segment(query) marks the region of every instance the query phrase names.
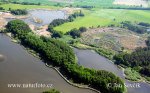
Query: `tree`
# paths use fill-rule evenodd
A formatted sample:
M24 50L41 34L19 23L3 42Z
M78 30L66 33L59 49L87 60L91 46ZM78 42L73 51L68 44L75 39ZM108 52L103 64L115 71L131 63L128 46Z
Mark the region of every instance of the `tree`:
M55 31L52 35L53 38L61 38L63 35L63 33L61 32Z
M77 29L73 29L67 33L72 36L74 38L81 37L81 32Z
M148 37L148 39L146 41L147 46L150 46L150 37Z
M8 22L7 26L6 24L7 31L12 32L13 33L15 37L21 38L25 36L27 33L31 32L31 29L29 27L24 21L16 19L17 20L15 20Z
M87 28L85 27L81 27L79 28L80 32L86 32L87 30Z
M24 15L28 14L27 10L23 9L12 10L10 9L11 14L18 15Z

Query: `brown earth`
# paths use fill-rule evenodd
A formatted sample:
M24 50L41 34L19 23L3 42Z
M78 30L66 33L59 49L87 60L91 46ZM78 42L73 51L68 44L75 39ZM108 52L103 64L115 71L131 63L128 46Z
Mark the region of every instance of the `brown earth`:
M43 26L39 27L37 27L33 25L29 25L29 26L34 33L40 36L44 36L49 37L51 36L51 33L47 31L48 25Z
M137 48L138 47L144 47L146 46L145 41L147 37L145 35L145 37L141 35L135 33L126 29L119 28L115 27L114 28L110 27L106 28L101 28L89 29L88 31L83 33L82 35L81 42L88 45L96 45L98 47L102 47L115 50L119 50L123 47L128 50L133 50Z
M7 24L6 18L20 19L27 18L28 16L29 15L25 16L17 16L10 14L12 13L6 12L0 12L0 28L3 29L4 29L6 24ZM51 35L51 33L47 31L48 26L47 25L39 27L37 27L33 25L29 25L29 26L32 30L32 31L36 33L37 35L42 36L50 37Z

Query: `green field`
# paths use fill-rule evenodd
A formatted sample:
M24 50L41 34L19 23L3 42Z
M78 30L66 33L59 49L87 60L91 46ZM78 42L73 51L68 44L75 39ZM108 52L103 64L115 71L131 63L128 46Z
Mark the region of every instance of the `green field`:
M81 5L79 6L83 5L87 5L99 7L107 7L112 6L112 4L114 0L74 0L74 4L77 5Z
M63 5L70 5L70 4L74 6L78 6L76 5L80 6L84 6L84 5L88 6L103 7L108 7L112 6L112 4L114 0L93 0L95 1L91 0L58 0L61 2L57 2L57 0L13 0L11 1L25 2L36 3L34 2L48 5L53 5L59 3ZM66 3L64 2L68 2L68 3ZM69 2L73 2L71 3L69 3Z
M10 9L8 8L15 9L58 9L59 7L52 6L40 5L41 6L37 5L27 5L15 4L9 3L11 4L4 4L0 5L0 7L2 7L6 10Z
M65 33L66 32L74 28L78 28L82 26L89 27L97 27L98 25L102 26L106 26L112 24L116 24L116 25L121 22L124 21L141 22L145 22L150 23L150 11L142 10L133 10L117 9L96 9L92 11L91 10L87 10L85 14L85 17L82 17L78 18L73 22L69 22L59 26L54 29L60 31L61 31Z

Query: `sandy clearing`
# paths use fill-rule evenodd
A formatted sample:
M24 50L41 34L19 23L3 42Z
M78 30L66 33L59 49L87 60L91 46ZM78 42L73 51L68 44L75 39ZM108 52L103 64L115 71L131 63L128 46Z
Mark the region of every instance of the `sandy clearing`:
M40 36L44 36L49 37L51 36L51 33L47 31L48 25L43 26L39 27L33 26L35 25L30 24L29 26L34 33Z
M4 29L6 24L7 24L6 18L10 18L17 19L27 18L28 16L29 15L25 16L15 16L11 14L8 12L0 12L0 28L3 29ZM44 36L49 37L51 36L51 33L47 31L48 25L43 26L39 27L37 27L31 24L29 24L29 26L33 32L40 36Z

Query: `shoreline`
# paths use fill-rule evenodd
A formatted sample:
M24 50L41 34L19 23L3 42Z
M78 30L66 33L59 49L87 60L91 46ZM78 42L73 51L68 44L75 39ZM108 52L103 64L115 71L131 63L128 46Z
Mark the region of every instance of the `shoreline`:
M52 68L56 71L57 71L58 74L69 84L75 87L81 88L84 89L89 89L98 93L102 93L101 92L95 89L90 87L86 87L83 85L78 85L78 83L74 83L67 79L66 78L58 69L52 66L53 67L49 66L46 62L45 64L46 66ZM19 41L15 40L12 36L7 34L8 33L3 33L5 34L9 37L11 38L12 42L19 44L19 45L31 55L41 60L39 56L37 55L35 51L27 48L19 43ZM138 83L145 83L150 84L148 81L133 81L126 79L124 75L126 74L124 73L123 73L124 78L121 78L119 75L120 78L126 81ZM124 72L124 69L124 68L119 65L117 65L113 64L116 66L122 71ZM94 51L95 51L96 54L97 52L95 50L91 49L89 50ZM126 91L123 93L128 93L126 92L127 90L127 88L125 89ZM111 63L115 63L111 60L110 59ZM77 49L81 49L83 48L78 48L76 47ZM14 42L14 40L16 41L18 42ZM83 50L87 50L89 49L85 49ZM74 47L70 46L73 48L74 48ZM77 59L77 56L76 57Z
M150 84L150 81L147 81L146 78L140 75L143 79L138 81L133 81L129 79L126 78L126 75L124 71L125 71L125 68L119 65L114 64L113 60L106 58L108 57L102 56L104 57L109 60L110 60L111 64L112 63L123 72L123 76L124 76L122 79L126 80L130 82L139 83L145 83ZM87 47L82 47L74 45L72 46L80 50L89 50L93 51L101 56L103 55L101 55L97 52L95 51L94 47L89 46ZM120 76L118 77L122 78Z
M55 70L67 83L75 87L83 89L88 89L94 91L98 93L102 93L101 92L93 88L89 87L84 87L87 85L83 86L82 83L80 86L78 83L74 83L67 79L66 78L56 67L48 65L49 64L45 63L46 66ZM26 48L26 47L22 45L16 40L17 42L12 41L15 40L12 36L7 34L6 32L5 35L9 37L11 40L11 42L18 44L26 51L31 55L39 59L40 60L41 60L40 57L35 53L37 52L33 53L35 51L29 48ZM32 51L32 52L31 53L31 51ZM77 59L76 58L76 60L77 60ZM44 62L43 61L43 63L44 63Z

